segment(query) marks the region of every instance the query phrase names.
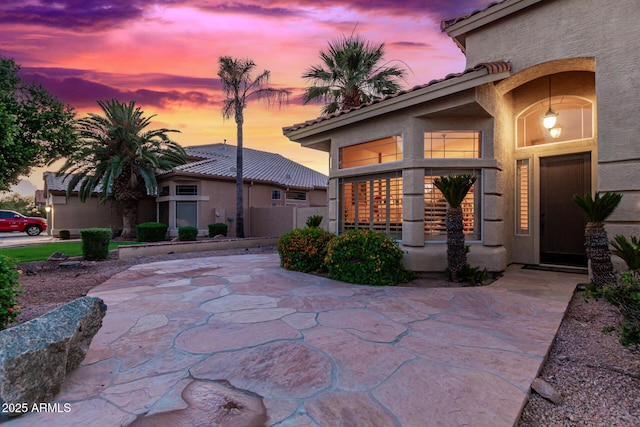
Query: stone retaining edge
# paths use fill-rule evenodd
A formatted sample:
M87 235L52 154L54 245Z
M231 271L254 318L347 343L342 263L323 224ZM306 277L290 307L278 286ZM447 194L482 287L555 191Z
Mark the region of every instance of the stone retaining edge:
M143 256L148 256L161 255L171 253L179 253L209 251L216 250L246 248L252 248L266 246L273 246L277 245L278 237L273 237L269 238L253 238L237 239L215 240L188 242L164 242L125 246L120 246L117 250L118 259L128 259Z

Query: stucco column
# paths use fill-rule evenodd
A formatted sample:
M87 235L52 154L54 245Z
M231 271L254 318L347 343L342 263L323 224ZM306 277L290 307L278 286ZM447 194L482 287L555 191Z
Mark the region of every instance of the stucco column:
M496 169L485 169L484 174L484 205L483 242L485 246L503 246L505 242L505 221L504 214L505 210L503 192L504 194L504 184L503 173Z
M424 159L424 121L417 119L413 119L409 121L407 126L403 133L403 161L416 160Z
M330 178L328 184L328 205L327 210L328 214L327 223L327 227L328 231L336 234L338 230L339 216L338 189L339 185L337 178Z
M405 246L424 246L424 168L416 168L414 169L403 169L403 215L402 244Z

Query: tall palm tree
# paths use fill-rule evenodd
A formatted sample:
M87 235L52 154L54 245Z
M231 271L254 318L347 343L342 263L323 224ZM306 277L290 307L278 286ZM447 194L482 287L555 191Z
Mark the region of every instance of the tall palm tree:
M448 206L445 220L447 232L447 259L448 267L452 280L458 280L458 273L467 265L467 261L463 223L463 213L461 205L465 197L477 179L476 175L466 174L453 176L442 176L434 180L434 185L440 190L447 202Z
M233 115L237 128L237 139L236 150L237 154L236 177L236 237L244 238L243 191L243 136L244 110L251 99L264 99L269 106L274 100L281 106L288 102L290 91L268 87L270 72L266 69L254 79L251 74L256 65L251 59L235 59L229 56L219 57L219 68L218 72L226 98L222 109L223 119L230 119Z
M589 193L582 196L576 194L573 197L574 202L584 211L587 217L588 221L585 227L585 248L587 257L591 264L592 278L592 282L599 287L616 282L609 246L609 242L606 230L604 226L604 222L616 209L622 198L622 194L613 192L607 192L602 195L602 198L598 192L593 198Z
M384 43L376 46L354 34L330 41L327 51L320 50L321 65L315 65L306 70L302 77L312 82L312 86L308 87L303 97L304 103L315 102L326 102L321 112L328 115L340 110L346 110L386 95L397 93L401 88L398 81L404 78L405 72L402 68L394 67L388 67L384 64L380 64L384 55Z
M127 104L113 99L109 101L97 101L105 115L89 113L87 117L79 120L77 128L80 142L75 151L68 158L57 174L70 176L67 188L68 196L79 183L79 198L83 202L95 192L99 190L99 201L115 200L121 210L123 217L123 237L133 237L137 220L138 201L146 197L156 195L157 191L156 170L169 170L177 165L186 163L185 153L180 145L168 138L167 133L180 131L165 128L150 130L146 130L155 115L144 117L144 112L132 101Z

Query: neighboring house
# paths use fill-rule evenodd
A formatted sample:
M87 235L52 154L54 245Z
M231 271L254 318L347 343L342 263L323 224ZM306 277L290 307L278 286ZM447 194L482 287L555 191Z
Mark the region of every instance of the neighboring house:
M56 176L56 172L44 172L44 193L46 200L46 206L51 209L47 213L48 233L54 236L59 236L61 230L68 230L72 237L79 237L81 229L94 227L111 228L115 230L122 230L122 213L112 201L98 202L97 192L83 203L79 199L77 191L72 192L70 197L66 196L68 180L63 176ZM139 201L138 210L138 216L139 222L156 221L156 210L154 198Z
M615 191L625 194L621 204L606 226L610 234L640 235L640 145L637 140L640 78L640 49L633 48L640 39L638 0L508 0L494 3L483 10L442 22L442 28L466 54L467 70L352 109L284 128L284 135L303 146L330 153L328 228L337 233L360 226L380 230L398 239L406 252L405 263L410 269L438 271L446 268L445 202L432 181L440 175L475 173L479 178L464 203L466 238L470 247L469 262L499 272L510 263L586 265L584 246L584 216L571 200L574 194ZM550 108L557 113L557 124L545 129L541 120Z
M169 224L169 236L177 236L179 226L197 226L201 236L209 232L207 225L218 222L227 224L231 238L235 233L236 197L236 146L221 143L185 148L189 162L157 175L158 187L158 196L141 201L139 209L139 222L156 221ZM326 205L327 176L276 154L245 148L243 154L245 236L277 236L290 229L296 224L304 223L305 218L297 218L299 208L316 208L303 211L307 215L313 213L324 214ZM66 199L66 181L51 172L45 172L45 190L51 210L50 217L52 234L58 235L60 229L69 229L76 235L80 229L92 226L122 228L122 217L111 201L98 206L97 196L83 204L78 199L75 192L70 199Z
M188 225L198 226L202 233L207 233L207 224L218 222L228 224L229 236L235 236L236 194L236 146L221 143L185 148L190 162L158 175L158 217L160 222L168 223L170 235L177 235L177 227ZM294 208L326 207L327 176L292 161L278 154L244 148L243 156L244 200L244 223L246 236L277 236L292 228Z

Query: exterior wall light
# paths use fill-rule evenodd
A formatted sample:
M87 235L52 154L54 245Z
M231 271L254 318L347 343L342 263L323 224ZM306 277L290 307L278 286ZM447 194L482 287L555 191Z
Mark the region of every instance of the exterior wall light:
M562 132L562 128L559 126L557 126L550 129L549 128L550 134L550 136L554 139L555 139L559 138Z
M550 130L554 128L557 122L558 114L559 113L554 112L550 107L549 109L542 119L544 128Z
M551 76L549 76L549 98L548 96L549 104L549 108L545 115L544 115L542 119L543 127L548 130L550 130L555 127L558 117L558 113L552 110L551 105Z
M51 206L47 205L46 207L45 205L45 212L49 213L49 211L50 213L52 209Z

